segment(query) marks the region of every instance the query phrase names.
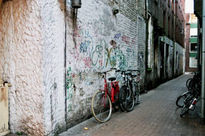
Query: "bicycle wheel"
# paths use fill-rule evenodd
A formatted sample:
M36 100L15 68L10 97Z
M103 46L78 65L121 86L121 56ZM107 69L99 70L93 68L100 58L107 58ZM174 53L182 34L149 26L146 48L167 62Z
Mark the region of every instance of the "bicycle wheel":
M122 86L120 89L119 96L119 104L121 111L123 111L124 113L125 109L123 102L125 101L126 97L127 87L126 86Z
M184 101L186 98L190 93L188 90L187 92L177 97L176 103L176 107L177 105L180 109L181 108L184 106Z
M195 80L191 79L190 80L188 83L187 87L189 91L192 91L194 87L194 81Z
M112 110L112 105L109 95L107 95L106 97L105 92L104 92L100 90L96 92L92 98L91 108L93 116L94 116L97 121L102 123L107 121L111 118Z
M192 78L189 78L186 82L186 87L189 88L190 80L191 82Z
M132 111L134 108L134 95L131 89L128 89L128 87L124 86L121 88L120 95L121 93L120 97L121 101L120 101L123 108L128 112Z
M187 96L184 101L184 105L181 111L180 116L181 117L182 117L187 113L188 113L190 105L191 105L194 98L193 95L191 95L191 94Z
M139 83L134 83L133 85L133 89L134 97L135 105L140 104L140 100L139 95L140 97L140 90L139 92L140 88L139 87Z

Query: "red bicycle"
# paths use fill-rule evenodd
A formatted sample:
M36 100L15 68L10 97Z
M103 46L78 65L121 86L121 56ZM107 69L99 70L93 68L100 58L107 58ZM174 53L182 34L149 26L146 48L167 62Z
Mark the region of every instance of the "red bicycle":
M109 71L104 71L106 72L100 72L100 74L104 75L102 76L104 79L104 88L103 90L99 90L94 94L92 98L92 102L91 107L92 113L96 120L102 123L107 121L111 118L112 112L112 105L115 106L119 101L119 86L118 82L115 77L111 77L107 79L110 81L110 90L108 86L109 85L107 81L106 74Z

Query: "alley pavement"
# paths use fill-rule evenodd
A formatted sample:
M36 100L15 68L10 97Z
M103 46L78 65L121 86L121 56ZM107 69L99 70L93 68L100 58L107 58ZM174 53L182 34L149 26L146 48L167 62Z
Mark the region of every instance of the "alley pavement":
M185 84L186 80L191 76L189 75L184 75L177 78L167 82L161 85L145 94L141 95L141 103L138 105L136 105L134 110L130 112L121 112L119 111L114 113L109 121L105 123L100 123L96 122L94 118L92 118L74 127L69 129L65 132L60 134L60 136L205 136L205 125L202 124L197 111L200 111L199 107L194 111L191 112L183 118L180 118L180 109L177 108L175 104L176 98L186 90Z

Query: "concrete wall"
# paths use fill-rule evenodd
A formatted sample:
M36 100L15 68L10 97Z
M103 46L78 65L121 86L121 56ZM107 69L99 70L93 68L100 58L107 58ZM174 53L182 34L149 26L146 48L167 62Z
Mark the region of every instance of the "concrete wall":
M7 1L1 5L0 16L0 36L1 34L0 43L0 75L4 81L8 81L12 84L12 88L10 88L9 93L9 98L10 118L9 122L10 124L10 128L12 132L21 131L33 135L39 136L44 135L43 114L43 91L42 93L43 85L42 62L41 23L40 22L40 16L39 1L37 0L26 1L26 0L15 0L11 1Z

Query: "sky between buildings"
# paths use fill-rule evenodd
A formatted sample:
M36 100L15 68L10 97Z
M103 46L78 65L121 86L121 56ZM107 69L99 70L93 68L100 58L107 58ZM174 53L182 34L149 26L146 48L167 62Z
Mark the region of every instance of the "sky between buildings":
M185 0L185 13L194 13L194 0Z

